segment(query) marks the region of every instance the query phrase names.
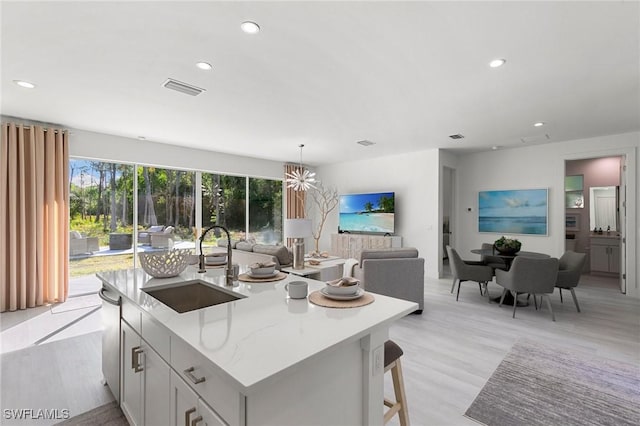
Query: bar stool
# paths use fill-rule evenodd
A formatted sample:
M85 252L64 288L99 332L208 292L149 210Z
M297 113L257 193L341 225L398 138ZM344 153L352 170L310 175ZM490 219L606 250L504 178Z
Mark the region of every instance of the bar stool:
M384 405L389 408L384 414L384 425L398 412L401 426L409 426L409 420L407 402L405 392L400 358L403 354L402 350L393 340L387 340L384 346L384 372L391 370L394 391L396 402L384 398Z

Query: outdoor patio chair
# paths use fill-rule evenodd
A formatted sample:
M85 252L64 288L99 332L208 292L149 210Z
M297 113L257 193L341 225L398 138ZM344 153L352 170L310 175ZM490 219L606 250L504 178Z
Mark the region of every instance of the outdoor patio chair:
M90 254L96 251L99 251L99 239L96 237L85 237L78 231L70 231L69 246L69 255L73 256L83 254Z

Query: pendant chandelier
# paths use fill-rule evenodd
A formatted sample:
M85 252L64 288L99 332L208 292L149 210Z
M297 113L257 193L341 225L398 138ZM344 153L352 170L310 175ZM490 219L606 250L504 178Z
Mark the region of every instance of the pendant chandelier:
M312 173L302 167L302 148L304 147L304 143L299 145L300 151L300 159L299 168L295 170L290 173L285 174L288 188L293 188L294 191L306 191L310 189L315 187L314 183L316 182L315 176L315 172Z

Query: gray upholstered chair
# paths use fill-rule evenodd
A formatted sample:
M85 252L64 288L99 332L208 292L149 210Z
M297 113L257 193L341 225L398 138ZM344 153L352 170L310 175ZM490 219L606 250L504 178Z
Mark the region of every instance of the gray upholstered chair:
M559 262L557 258L548 258L544 259L521 257L516 257L508 271L499 270L495 270L496 282L504 288L500 302L501 306L505 296L509 290L513 295L514 299L513 310L513 318L515 318L515 314L517 303L517 295L520 293L528 293L534 296L534 302L538 294L545 299L552 316L552 320L555 321L555 316L552 309L549 294L553 293L558 273L558 268Z
M493 269L482 262L465 261L461 259L457 251L449 246L446 246L447 251L453 276L453 280L451 292L453 292L457 281L458 285L458 288L456 296L456 301L458 301L461 283L464 281L477 281L480 288L480 294L483 295L483 285L486 294L488 297L488 290L487 286L489 281L493 280Z
M488 266L492 267L494 271L495 269L508 270L509 268L507 264L504 259L498 256L491 255L487 255L483 254L481 257L481 261ZM494 245L490 243L482 243L481 248L483 252L487 252L495 250Z
M556 282L555 287L559 288L561 304L562 302L562 289L566 289L570 290L572 296L578 312L580 312L580 308L575 293L574 288L578 285L583 266L586 260L586 254L572 251L566 251L559 260L559 269Z
M418 309L414 313L421 313L424 308L424 258L420 258L416 248L387 248L385 249L366 249L361 251L359 263L353 267L353 276L360 280L362 287L367 291L419 303Z

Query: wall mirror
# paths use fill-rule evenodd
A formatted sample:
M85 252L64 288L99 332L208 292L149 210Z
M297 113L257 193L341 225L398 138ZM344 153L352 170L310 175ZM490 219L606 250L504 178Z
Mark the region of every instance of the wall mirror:
M610 231L618 231L619 218L618 215L619 186L611 186L609 187L590 187L589 191L590 201L590 230L601 229L605 231L610 227Z

